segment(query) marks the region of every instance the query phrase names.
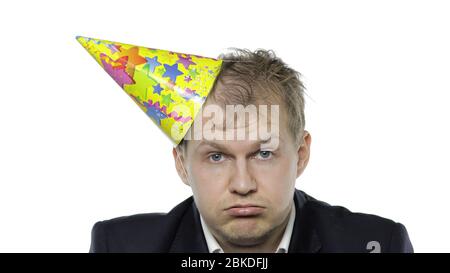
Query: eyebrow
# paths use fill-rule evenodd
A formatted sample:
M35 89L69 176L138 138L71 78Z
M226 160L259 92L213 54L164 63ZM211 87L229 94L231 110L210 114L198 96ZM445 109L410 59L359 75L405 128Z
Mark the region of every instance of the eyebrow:
M196 150L197 150L203 146L210 146L216 148L220 150L224 150L224 151L228 152L228 149L224 146L220 144L210 141L203 141L197 146Z
M210 146L224 151L228 153L229 152L227 148L223 145L216 143L212 141L204 140L197 146L196 150L203 146ZM251 145L252 146L256 146L256 145L260 146L261 144L265 144L270 142L272 138L271 137L265 140L262 140ZM280 137L277 138L281 141L282 141L282 138Z

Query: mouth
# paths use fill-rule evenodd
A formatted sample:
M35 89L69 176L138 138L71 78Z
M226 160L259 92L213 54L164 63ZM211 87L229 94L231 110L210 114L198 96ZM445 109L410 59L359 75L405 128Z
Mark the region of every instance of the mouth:
M263 213L265 209L266 208L257 205L249 204L246 204L242 205L234 205L226 209L225 210L226 213L231 216L238 217L244 217L257 216Z

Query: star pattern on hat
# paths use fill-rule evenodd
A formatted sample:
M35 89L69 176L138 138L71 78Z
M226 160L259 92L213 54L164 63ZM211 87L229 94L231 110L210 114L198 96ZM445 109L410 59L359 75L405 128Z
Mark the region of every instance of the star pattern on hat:
M129 74L129 75L134 76L134 71L136 66L142 64L146 63L146 59L139 55L139 48L135 46L128 49L124 49L122 46L120 49L120 55L118 56L127 56L128 58L128 64L126 70Z
M157 61L157 57L156 56L152 58L147 57L145 58L147 63L146 64L144 67L147 66L149 68L149 72L154 72L155 68L161 65L162 64Z
M134 82L133 78L125 71L126 67L125 66L121 64L121 60L117 61L113 61L108 57L105 55L101 55L102 59L101 58L105 71L123 88L125 84L133 84Z
M165 118L167 118L167 116L162 110L161 112L161 108L157 107L159 106L159 103L157 102L154 104L144 102L144 106L146 107L147 111L147 115L153 119L158 125L161 125L161 120Z
M165 70L166 68L164 75L163 73L163 77L169 77L172 82L175 82L177 77L178 76L184 74L179 70L178 69L178 65L176 62L174 65L170 65L164 64Z
M165 89L161 88L160 84L156 84L158 85L154 85L153 88L153 92L156 94L161 95L161 91Z
M150 93L153 91L154 85L157 85L157 83L153 78L148 76L148 68L145 67L141 70L139 70L135 72L134 77L135 84L131 86L127 86L125 87L128 92L137 96L142 99L140 100L146 101L148 97L148 93Z
M191 78L195 78L197 77L199 73L198 73L197 69L193 69L189 70L189 76L193 77Z
M195 65L195 64L192 60L190 55L186 55L186 57L182 56L182 54L178 54L179 61L178 59L177 62L177 63L181 63L185 68L186 69L188 69L190 65Z
M171 94L169 93L170 94L162 95L161 102L162 105L166 105L169 106L173 101L171 97Z

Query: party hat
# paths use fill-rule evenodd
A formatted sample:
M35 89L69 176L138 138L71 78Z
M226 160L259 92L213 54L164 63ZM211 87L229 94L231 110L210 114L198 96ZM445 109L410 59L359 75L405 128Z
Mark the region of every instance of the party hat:
M220 71L222 60L199 56L115 42L78 36L76 38L80 43L94 58L103 68L154 122L172 141L177 146L189 129L211 90Z

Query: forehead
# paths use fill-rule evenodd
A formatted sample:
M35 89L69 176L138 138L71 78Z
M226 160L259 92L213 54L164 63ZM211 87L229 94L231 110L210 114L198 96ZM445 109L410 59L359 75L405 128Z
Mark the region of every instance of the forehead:
M280 142L289 138L287 124L288 124L285 111L279 104L264 104L260 103L245 106L241 105L220 105L209 102L200 111L194 121L185 138L187 139L192 147L208 145L209 146L224 147L231 146L243 148L257 146L277 146Z

